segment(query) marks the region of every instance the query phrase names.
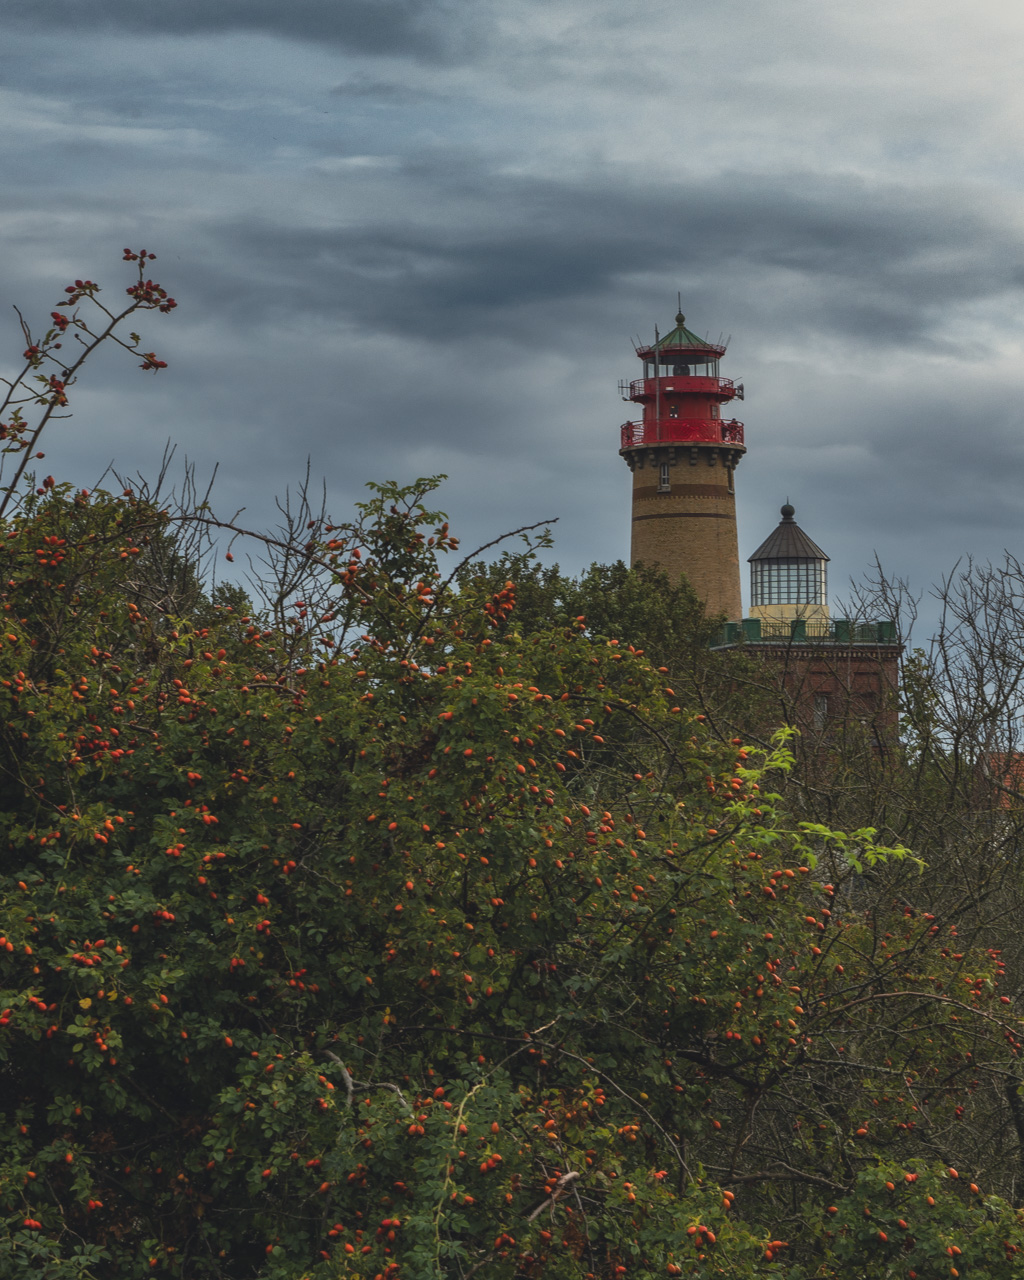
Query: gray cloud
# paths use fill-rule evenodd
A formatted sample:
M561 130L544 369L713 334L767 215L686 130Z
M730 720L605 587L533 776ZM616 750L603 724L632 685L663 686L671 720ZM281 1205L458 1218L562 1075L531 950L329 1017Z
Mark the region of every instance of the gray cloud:
M940 323L953 309L1021 290L1023 249L1018 234L978 198L951 203L945 191L916 191L800 175L740 183L735 179L623 191L613 175L579 182L507 177L468 165L455 173L412 168L387 176L390 210L372 226L347 212L343 225L304 229L251 220L228 221L210 230L229 262L271 264L276 286L268 291L257 266L249 282L245 314L254 320L278 309L325 308L383 332L444 342L482 331L543 348L556 339L573 347L594 342L584 327L558 335L563 309L624 292L635 276L664 276L667 292L714 267L702 292L709 312L715 277L732 289L741 278L749 288L745 308L764 317L763 342L828 331L832 341L981 355L985 345L969 332L949 336ZM422 211L440 203L442 191L446 217L435 221ZM219 275L206 283L210 294L223 291ZM549 333L542 315L551 307ZM495 221L492 204L504 213Z
M628 472L617 455L617 425L637 409L618 400L614 382L636 372L629 337L671 322L678 287L691 326L734 334L724 372L745 377L749 452L737 477L745 554L764 538L788 495L814 538L831 553L836 587L879 551L890 566L926 583L965 550L992 556L1024 534L1024 454L1019 444L1022 257L1017 139L1010 106L1021 96L998 51L999 7L982 0L962 45L993 49L981 88L929 7L912 0L891 21L918 25L913 61L895 55L880 3L856 17L797 0L770 14L736 0L697 25L677 4L655 3L646 26L606 0L486 3L176 4L44 1L14 9L1 142L2 295L44 315L66 279L88 273L117 295L120 245L148 246L181 306L172 318L146 321L146 337L171 363L156 380L101 361L79 389L75 419L55 435L54 466L87 483L108 459L150 470L171 436L206 470L219 459L221 505L269 514L279 483L300 474L307 453L342 511L367 479L447 470L446 503L469 542L547 514L561 514L556 555L569 569L628 551ZM11 351L19 335L0 315L0 351Z
M338 46L361 53L381 55L411 54L432 60L467 55L473 44L476 27L472 7L463 0L290 0L286 5L267 0L176 0L169 4L156 0L92 0L85 6L74 0L11 0L5 17L38 30L92 33L99 27L155 38L162 34L193 37L242 32Z

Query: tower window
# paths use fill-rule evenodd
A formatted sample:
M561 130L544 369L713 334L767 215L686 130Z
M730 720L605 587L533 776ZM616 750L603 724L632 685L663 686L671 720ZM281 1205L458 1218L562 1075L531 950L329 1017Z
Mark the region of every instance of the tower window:
M679 407L677 403L670 403L668 411L668 416L671 418L678 418L679 414Z
M710 415L712 419L718 419L720 415L719 405L717 403L711 405L710 410Z
M658 489L659 492L670 492L671 488L670 477L670 467L668 462L661 462L660 467Z
M813 717L814 727L820 730L824 728L829 718L829 698L828 694L822 693L814 694L813 705Z

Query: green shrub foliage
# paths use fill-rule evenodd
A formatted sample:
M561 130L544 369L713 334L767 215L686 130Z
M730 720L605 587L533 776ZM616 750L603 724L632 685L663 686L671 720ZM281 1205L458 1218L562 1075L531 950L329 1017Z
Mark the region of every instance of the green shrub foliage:
M266 608L234 589L206 595L181 533L213 520L203 508L173 517L151 501L31 482L0 525L0 1271L5 1277L370 1280L593 1280L614 1277L969 1277L1003 1280L1019 1275L1024 1230L1006 1187L979 1186L953 1162L979 1086L1015 1080L1019 1025L1001 993L998 949L979 950L934 916L843 887L908 853L877 846L871 829L842 833L788 818L769 784L789 767L784 741L767 754L715 737L629 637L538 607L516 621L517 582L459 568L446 519L426 505L433 484L378 486L347 525L314 517L261 544L273 561ZM639 600L643 584L616 569L624 599Z
M14 1276L353 1277L704 1275L947 1275L959 1256L964 1275L1012 1276L1022 1229L1004 1202L936 1167L976 1080L1016 1057L1015 1031L998 996L998 956L955 953L936 922L898 908L885 920L838 899L821 872L827 861L865 867L886 856L869 833L790 825L760 781L787 763L713 741L640 652L577 621L516 631L514 582L453 592L439 575L455 541L420 489L378 488L354 525L316 527L305 553L335 595L326 614L296 602L290 629L208 604L191 620L149 608L144 563L171 533L167 517L132 496L75 495L57 485L9 518L1 544L2 902L3 1274Z

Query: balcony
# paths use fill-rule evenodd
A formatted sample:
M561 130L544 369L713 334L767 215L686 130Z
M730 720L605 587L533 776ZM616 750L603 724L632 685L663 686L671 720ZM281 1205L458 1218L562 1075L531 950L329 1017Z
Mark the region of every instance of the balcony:
M706 443L744 447L744 425L736 420L664 418L629 422L622 425L620 449L670 443Z
M757 618L749 618L739 622L726 623L711 647L731 646L741 643L749 645L828 645L846 648L856 645L885 646L900 647L901 643L894 620L859 622L843 619L824 621L814 621L799 619L788 621L773 621Z
M655 399L658 393L656 383L661 381L660 394L673 393L696 394L717 396L724 400L737 398L742 400L744 395L743 385L726 378L707 376L670 376L659 379L647 378L636 379L629 383L627 396L625 383L620 385L624 398L636 401L650 401Z

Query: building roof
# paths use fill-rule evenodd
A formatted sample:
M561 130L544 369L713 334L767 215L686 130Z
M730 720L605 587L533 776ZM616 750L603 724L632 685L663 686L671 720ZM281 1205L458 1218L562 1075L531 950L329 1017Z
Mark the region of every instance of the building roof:
M725 346L711 342L697 335L685 327L685 316L680 311L676 316L676 327L671 331L648 346L639 349L638 353L641 357L650 356L655 352L666 353L675 351L688 352L692 355L699 354L713 358L719 358L725 351Z
M810 539L796 523L794 517L794 508L787 502L781 509L782 519L776 528L748 559L749 562L767 560L815 560L828 561L829 557Z
M1019 752L995 752L982 756L979 762L981 773L992 785L998 794L998 804L1000 808L1007 808L1019 803L1024 790L1024 756Z

